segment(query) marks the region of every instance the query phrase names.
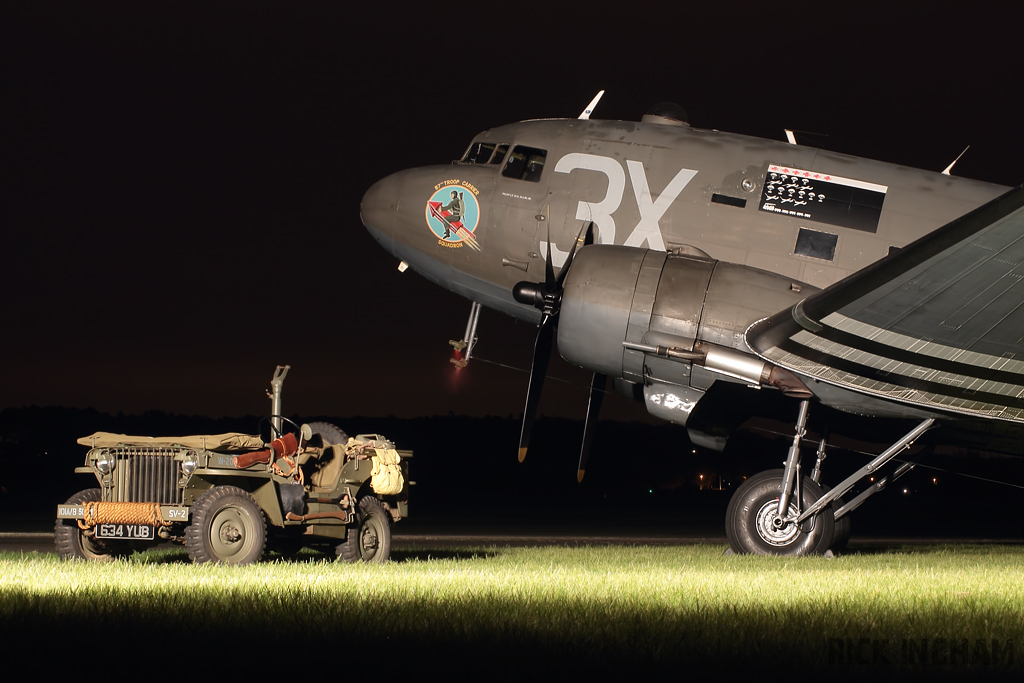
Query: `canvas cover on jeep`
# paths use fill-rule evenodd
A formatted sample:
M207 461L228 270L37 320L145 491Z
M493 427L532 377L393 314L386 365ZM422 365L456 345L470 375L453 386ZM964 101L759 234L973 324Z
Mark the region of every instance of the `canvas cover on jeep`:
M120 446L129 446L157 448L162 447L181 447L226 452L243 451L266 448L261 436L238 433L228 433L212 435L201 435L165 437L132 436L102 432L97 432L92 435L77 439L78 444L89 447L113 448Z

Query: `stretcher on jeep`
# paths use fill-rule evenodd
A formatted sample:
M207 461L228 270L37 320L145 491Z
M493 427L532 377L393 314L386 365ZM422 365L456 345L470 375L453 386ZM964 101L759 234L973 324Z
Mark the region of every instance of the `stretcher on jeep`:
M258 435L236 433L155 438L98 433L77 440L89 448L84 465L74 471L96 475L99 486L81 491L56 508L55 544L61 557L94 560L112 559L165 541L183 543L193 561L241 564L257 561L268 551L290 555L306 547L333 546L338 557L347 561L385 562L390 555L391 525L408 514L408 461L412 451L397 450L392 442L376 433L349 437L336 426L322 422L299 426L280 416L280 391L287 365L275 372L273 416L263 419L271 425L269 442Z

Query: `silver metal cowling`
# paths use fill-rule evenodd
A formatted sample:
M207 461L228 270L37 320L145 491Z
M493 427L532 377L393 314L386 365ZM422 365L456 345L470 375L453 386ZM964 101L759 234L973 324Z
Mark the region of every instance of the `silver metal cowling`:
M593 245L581 248L577 253L565 281L558 326L557 343L559 352L568 362L613 377L623 377L623 343L626 337L634 295L643 262L648 250L610 245Z
M559 352L570 363L639 384L662 383L679 386L689 385L689 358L660 358L638 347L648 345L700 352L705 356L697 364L754 385L767 384L771 367L751 353L745 344L744 334L750 323L791 306L817 289L787 277L743 265L724 263L706 258L678 255L634 247L591 244L578 251L564 283L557 339Z
M579 249L565 281L558 331L558 350L568 362L614 377L621 377L634 383L645 383L645 354L635 349L623 347L623 342L692 348L697 339L707 290L717 262L697 257L670 255L664 252L633 247L602 245L593 245Z

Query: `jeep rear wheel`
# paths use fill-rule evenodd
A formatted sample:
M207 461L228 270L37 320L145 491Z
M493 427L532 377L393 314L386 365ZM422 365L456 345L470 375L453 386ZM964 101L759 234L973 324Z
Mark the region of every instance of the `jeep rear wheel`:
M359 500L356 516L356 522L347 529L346 540L336 547L336 554L342 560L349 562L367 562L384 563L389 559L391 542L390 518L378 499L373 496L366 496Z
M93 529L82 530L75 519L58 519L55 524L54 537L57 553L63 559L108 562L131 553L132 549L127 546L117 548L94 538ZM81 491L67 500L66 504L73 505L102 500L102 493L100 489L94 488Z
M232 486L215 486L201 495L192 507L192 521L185 533L185 545L190 557L195 563L246 564L257 561L262 557L266 543L266 522L262 511L252 496L242 489Z

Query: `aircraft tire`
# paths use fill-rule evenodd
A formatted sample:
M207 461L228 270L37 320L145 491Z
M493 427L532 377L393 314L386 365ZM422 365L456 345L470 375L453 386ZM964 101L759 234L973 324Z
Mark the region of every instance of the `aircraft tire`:
M390 517L376 497L367 495L359 500L356 516L356 522L348 527L345 540L335 548L338 559L351 563L361 562L383 563L389 560L391 545L391 522Z
M835 522L835 531L830 549L834 552L841 552L845 550L849 542L852 529L850 514L848 513Z
M759 473L751 477L737 489L730 501L726 517L726 533L732 550L738 554L802 556L823 554L831 545L835 527L833 514L819 514L796 527L789 525L779 530L771 528L771 521L777 508L783 481L783 469L775 469ZM823 495L821 488L808 477L803 477L801 484L802 500L802 509L807 509ZM796 505L791 501L790 511L795 513Z
M345 431L335 425L325 422L313 422L308 424L314 434L320 434L324 441L334 445L345 445L349 438Z
M245 564L257 561L263 556L267 537L266 520L260 507L248 492L233 486L215 486L201 495L192 507L192 521L185 531L185 546L190 558L196 563Z
M88 536L79 527L76 519L57 519L55 526L54 535L55 545L58 555L65 560L75 560L107 562L129 555L132 551L130 547L116 548ZM102 491L98 488L84 490L74 495L65 502L70 505L75 505L87 502L102 500Z

